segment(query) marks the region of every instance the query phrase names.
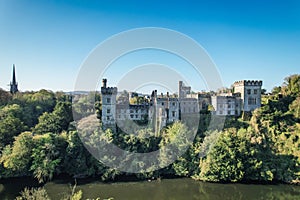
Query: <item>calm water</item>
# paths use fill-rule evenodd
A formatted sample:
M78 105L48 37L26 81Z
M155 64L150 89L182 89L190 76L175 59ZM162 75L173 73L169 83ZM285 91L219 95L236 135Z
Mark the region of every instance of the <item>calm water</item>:
M282 185L263 185L229 184L218 184L198 182L191 179L167 179L162 181L140 182L126 182L105 184L97 181L83 182L79 180L77 188L83 190L84 199L89 198L94 198L98 197L105 198L112 197L116 200L151 200L155 199L160 200L166 199L173 200L205 200L210 199L214 200L251 199L265 199L269 200L282 199L287 199L300 200L300 186ZM31 180L19 179L9 179L11 180L0 181L0 200L12 199L27 185L36 186L38 185ZM44 185L50 197L55 200L63 197L66 191L70 191L70 184L66 181L54 181Z

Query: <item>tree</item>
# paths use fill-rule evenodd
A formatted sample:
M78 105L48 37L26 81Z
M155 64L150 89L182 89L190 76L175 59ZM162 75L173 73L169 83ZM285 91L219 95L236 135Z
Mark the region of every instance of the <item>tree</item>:
M54 109L55 110L51 113L46 112L41 116L39 118L39 122L35 127L34 129L34 133L41 134L49 133L50 132L55 133L59 133L64 130L67 130L70 123L73 120L72 117L71 103L67 102L58 102Z
M16 137L12 147L7 145L0 160L1 163L3 163L4 167L11 170L15 173L22 175L28 175L28 173L31 163L32 158L31 157L32 150L34 146L33 140L31 132L24 132Z
M44 113L45 112L52 112L56 102L55 96L53 92L45 90L41 90L38 92L28 92L18 93L14 95L12 101L9 102L9 104L16 104L20 106L22 111L22 117L21 119L24 124L30 128L34 126L35 126L38 121L38 117Z
M45 134L47 135L39 136L35 136L35 146L32 150L32 164L30 170L34 172L33 173L34 177L41 183L52 179L62 159L58 148L57 147L57 136L56 136L52 134Z
M277 94L281 93L282 88L280 87L282 86L277 86L272 89L272 94Z
M30 188L25 188L20 194L22 195L17 197L16 196L16 200L50 200L50 197L48 195L47 190L46 192L45 188L34 188L28 189Z
M0 149L4 147L5 145L10 144L14 141L13 137L28 129L24 124L23 121L23 112L21 106L17 104L9 104L1 108L0 111Z
M215 145L211 149L208 154L206 158L200 160L200 170L199 179L203 180L212 181L217 182L215 181L231 182L242 181L244 174L244 169L242 157L239 154L239 153L245 145L245 141L240 141L235 130L231 131L226 131L221 133Z
M9 92L5 91L1 88L0 89L0 106L5 105L12 99L12 96Z
M286 77L283 85L283 89L282 87L284 93L288 95L299 95L300 93L300 75L296 74L295 74L293 75L292 75L288 77Z
M87 150L83 145L78 135L77 131L71 131L68 133L67 140L67 144L66 153L64 159L63 167L65 172L75 177L83 177L92 176L98 173L97 172L97 171L99 163Z
M300 119L300 97L298 97L291 103L293 104L290 104L289 108L292 113L293 114L295 118Z

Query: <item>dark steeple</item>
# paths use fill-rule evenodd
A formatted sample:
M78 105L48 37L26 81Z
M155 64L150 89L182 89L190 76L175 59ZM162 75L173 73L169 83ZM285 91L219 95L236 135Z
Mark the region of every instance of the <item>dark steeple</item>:
M10 84L10 91L12 94L16 94L14 93L18 92L18 83L16 81L15 66L16 65L13 65L13 69L12 82Z

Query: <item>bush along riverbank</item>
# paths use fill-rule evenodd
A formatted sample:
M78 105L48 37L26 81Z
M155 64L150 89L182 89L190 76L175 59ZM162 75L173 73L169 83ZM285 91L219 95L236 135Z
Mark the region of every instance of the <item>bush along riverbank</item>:
M82 134L85 134L86 141L91 147L99 148L98 144L102 142L114 144L127 151L143 153L160 150L159 162L167 163L172 159L164 146L170 143L174 144L178 147L189 145L188 150L174 162L166 167L155 171L136 174L131 174L112 169L95 159L86 149L82 143L74 126L71 103L73 96L44 90L37 92L30 92L18 93L13 96L1 89L0 94L0 178L28 176L33 176L41 183L47 182L57 175L66 174L72 177L95 177L105 181L112 181L119 177L133 176L140 180L156 179L162 177L178 176L183 177L191 177L196 180L215 182L255 182L263 183L270 182L299 183L300 167L300 75L295 75L286 78L284 86L274 88L271 94L262 96L262 107L256 110L250 115L244 115L240 117L226 117L224 127L217 127L213 130L207 130L209 123L219 123L212 121L210 110L201 111L200 116L199 128L193 142L187 143L183 135L189 131L188 126L179 122L170 125L157 134L149 127L135 132L131 126L127 128L133 133L125 133L119 130L115 134L110 130L89 132L90 124L89 114L97 113L100 120L101 107L100 96L96 93L79 96L81 104L77 104L73 110L78 114L88 116L80 121L78 125L84 128ZM145 164L146 161L132 160L132 167ZM96 110L93 110L94 106L89 104L89 98L96 98ZM110 150L103 147L103 151ZM116 159L112 157L108 159Z

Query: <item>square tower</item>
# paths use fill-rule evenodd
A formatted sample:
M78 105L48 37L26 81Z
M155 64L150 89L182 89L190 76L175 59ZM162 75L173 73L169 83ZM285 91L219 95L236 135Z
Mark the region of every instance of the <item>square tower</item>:
M179 86L178 90L179 88L178 95L179 95L179 99L185 98L187 95L188 94L192 93L191 92L191 87L189 86L185 86L183 82L184 81L179 81L179 85L177 86Z
M233 86L234 86L234 91L235 93L239 93L241 94L242 104L242 110L247 112L255 110L257 108L261 107L261 93L262 81L254 80L243 80L241 81L236 81Z
M101 88L101 92L102 112L102 124L104 129L109 128L115 128L116 122L116 103L117 91L117 87L107 87L107 79L103 79L103 83Z

